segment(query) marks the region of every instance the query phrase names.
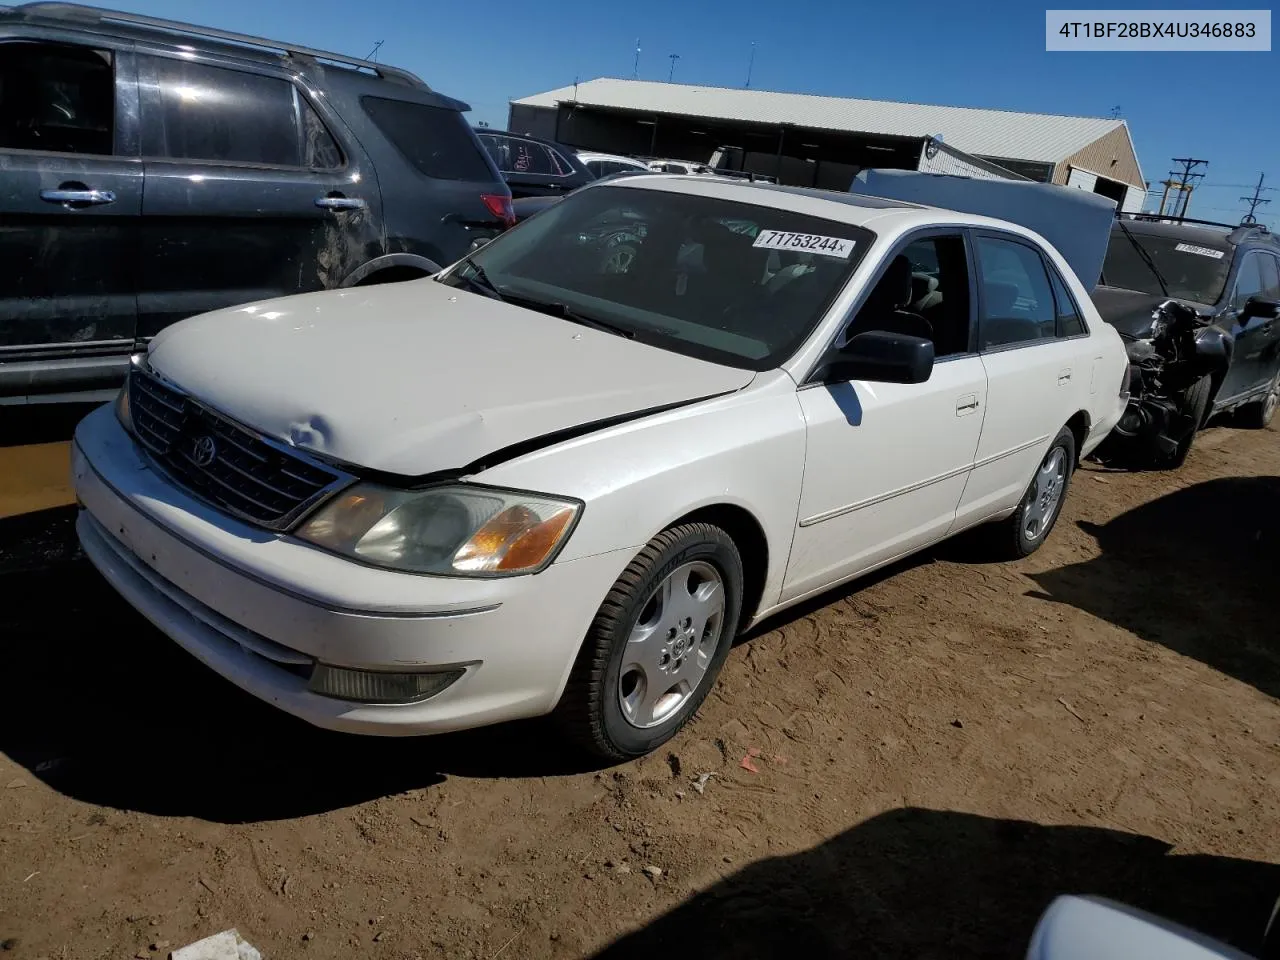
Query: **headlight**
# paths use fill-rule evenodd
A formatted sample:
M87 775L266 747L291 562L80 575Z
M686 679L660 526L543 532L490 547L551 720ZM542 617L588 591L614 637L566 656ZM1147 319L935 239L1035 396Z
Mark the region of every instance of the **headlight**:
M127 432L132 433L133 429L131 414L129 391L129 382L125 381L116 397L113 405L116 416L118 420Z
M582 505L576 501L468 485L455 485L408 491L362 483L339 495L302 525L295 535L319 546L372 564L402 571L459 576L496 576L538 572L551 562L565 542Z

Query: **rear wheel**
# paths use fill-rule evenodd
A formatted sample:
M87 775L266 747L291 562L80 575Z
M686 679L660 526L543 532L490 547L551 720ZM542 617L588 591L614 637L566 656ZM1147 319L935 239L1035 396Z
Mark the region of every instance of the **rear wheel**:
M1041 546L1053 528L1059 516L1076 462L1075 439L1070 429L1064 427L1055 438L1034 474L1018 508L1010 518L991 526L992 545L999 556L1005 559L1016 559L1030 555Z
M741 559L735 544L722 529L698 522L667 529L647 544L619 577L597 613L556 713L569 736L598 758L615 762L647 754L671 738L692 718L713 685L736 634L741 605L743 577Z
M1277 370L1267 388L1267 392L1260 401L1248 405L1241 410L1240 419L1243 425L1251 428L1260 429L1265 428L1270 425L1280 404L1280 370Z

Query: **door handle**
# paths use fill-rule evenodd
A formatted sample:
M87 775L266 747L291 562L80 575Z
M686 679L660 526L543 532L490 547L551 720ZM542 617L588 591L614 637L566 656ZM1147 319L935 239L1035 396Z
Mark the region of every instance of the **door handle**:
M1057 381L1060 386L1065 385L1072 379L1072 368L1065 368L1059 372Z
M314 199L314 203L316 207L324 209L342 210L361 209L366 208L366 201L361 198L351 198L336 194L331 194Z
M956 416L964 416L975 412L979 407L979 400L976 394L963 396L957 400L956 411Z
M75 203L91 205L108 204L117 201L115 192L107 190L85 189L47 189L40 192L40 198L46 202L70 204Z

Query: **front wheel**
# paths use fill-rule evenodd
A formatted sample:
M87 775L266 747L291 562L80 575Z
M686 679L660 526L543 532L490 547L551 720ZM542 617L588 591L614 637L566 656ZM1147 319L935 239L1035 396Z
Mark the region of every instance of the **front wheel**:
M616 762L644 755L672 738L693 717L715 681L736 635L742 600L743 567L736 545L724 531L710 524L694 523L668 528L647 544L618 578L597 613L556 713L570 737L599 759Z
M1280 370L1278 370L1268 385L1267 391L1261 400L1250 404L1241 411L1241 422L1248 427L1258 429L1266 428L1271 423L1280 404Z
M1064 427L1055 438L1034 474L1018 508L1011 517L993 526L994 549L1005 559L1016 559L1030 555L1042 545L1058 519L1076 463L1075 439L1071 431Z

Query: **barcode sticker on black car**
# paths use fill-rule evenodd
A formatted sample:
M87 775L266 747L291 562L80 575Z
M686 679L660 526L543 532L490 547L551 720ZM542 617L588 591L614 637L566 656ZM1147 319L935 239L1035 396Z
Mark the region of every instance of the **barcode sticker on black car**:
M1215 259L1222 259L1225 254L1223 251L1187 243L1178 243L1175 248L1177 251L1190 253Z
M844 259L848 259L854 248L854 241L849 239L765 229L761 229L752 247L812 253Z

